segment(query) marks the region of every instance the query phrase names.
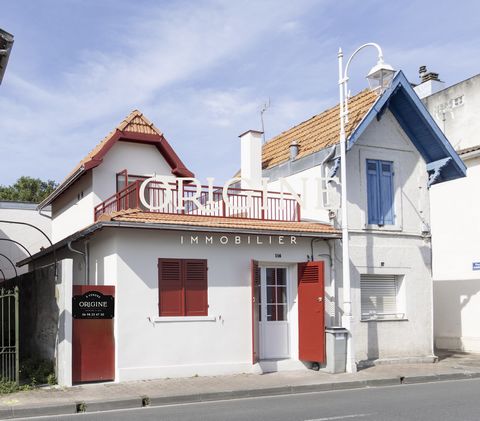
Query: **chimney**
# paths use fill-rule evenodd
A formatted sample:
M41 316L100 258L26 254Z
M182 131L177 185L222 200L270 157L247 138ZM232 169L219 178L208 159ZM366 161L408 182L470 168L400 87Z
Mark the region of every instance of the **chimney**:
M290 159L292 160L296 159L299 149L298 144L296 140L293 140L290 145L289 147L290 149Z
M254 130L249 130L239 136L241 143L241 177L249 180L251 183L247 183L242 179L241 186L242 189L261 189L262 167L262 136L263 132Z
M428 73L426 65L422 65L419 69L420 84L415 87L414 89L420 99L427 97L445 88L445 83L439 79L439 73L429 72Z

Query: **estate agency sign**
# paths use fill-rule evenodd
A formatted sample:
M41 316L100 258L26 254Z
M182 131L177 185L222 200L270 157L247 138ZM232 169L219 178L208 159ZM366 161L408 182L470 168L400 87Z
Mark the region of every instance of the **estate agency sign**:
M105 295L98 291L93 290L86 292L82 295L77 295L73 296L72 307L72 314L74 319L112 319L114 316L114 297L111 295Z

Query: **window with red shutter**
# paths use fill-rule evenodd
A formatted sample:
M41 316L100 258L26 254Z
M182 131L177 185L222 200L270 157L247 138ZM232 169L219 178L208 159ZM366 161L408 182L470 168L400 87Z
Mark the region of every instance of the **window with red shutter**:
M159 283L159 316L208 316L208 292L207 269L207 260L201 259L159 259L158 263Z

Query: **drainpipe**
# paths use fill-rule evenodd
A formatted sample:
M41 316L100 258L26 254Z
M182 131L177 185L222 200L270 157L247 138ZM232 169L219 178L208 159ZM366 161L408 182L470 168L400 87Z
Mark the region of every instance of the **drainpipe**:
M81 255L84 257L85 269L85 285L88 285L88 281L87 264L87 257L86 253L75 249L72 246L72 241L69 241L67 244L68 249L73 252Z
M336 291L336 281L335 258L335 240L327 240L328 245L330 254L330 274L332 293L332 298L334 306L333 319L333 326L337 326L337 314Z

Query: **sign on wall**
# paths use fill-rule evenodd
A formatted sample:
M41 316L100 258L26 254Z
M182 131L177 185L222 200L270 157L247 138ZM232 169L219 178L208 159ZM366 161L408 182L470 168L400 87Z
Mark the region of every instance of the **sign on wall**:
M72 301L72 314L74 319L110 319L114 318L114 297L111 295L105 295L98 291L93 290L86 292L82 295L74 295Z

